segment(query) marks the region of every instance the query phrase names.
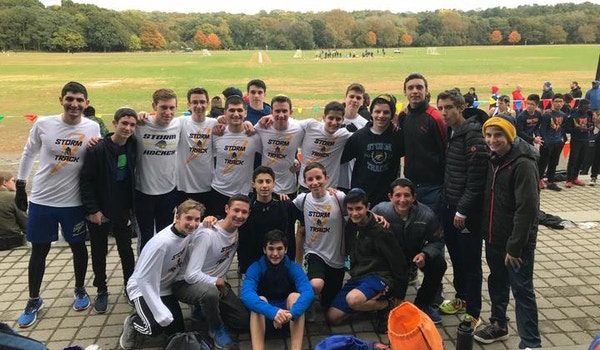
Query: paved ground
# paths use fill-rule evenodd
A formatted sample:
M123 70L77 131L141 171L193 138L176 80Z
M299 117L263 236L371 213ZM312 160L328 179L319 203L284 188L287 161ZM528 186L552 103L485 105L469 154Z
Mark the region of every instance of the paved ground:
M544 346L565 349L586 349L593 336L600 332L600 226L600 211L598 204L600 186L566 189L561 192L542 191L542 210L575 221L576 225L560 230L554 230L541 226L536 257L535 282L539 308L540 326ZM122 296L122 275L116 248L111 241L108 259L108 268L110 299L109 311L103 315L97 315L91 309L81 312L74 312L71 307L73 299L72 289L74 284L70 250L64 243L57 242L50 251L42 292L45 304L38 321L30 328L19 331L24 335L30 336L43 342L52 350L60 350L67 346L98 344L103 350L118 349L118 340L124 319L131 309ZM0 319L12 325L24 307L27 296L27 267L30 249L23 247L12 251L0 251ZM351 333L365 339L387 341L387 337L375 335L370 317L363 317L352 322L338 327L331 327L326 324L322 315L317 315L316 321L307 323L304 349L311 349L324 337L333 333ZM445 342L446 349L453 349L458 316L443 316L444 325L438 328ZM476 343L473 349L517 349L518 339L513 321L510 325L510 340L481 347ZM268 341L266 349L288 349L285 340L276 338ZM484 282L483 319L489 317L490 308L486 282ZM452 297L451 278L450 264L445 280L446 297ZM160 349L160 342L156 340L143 341L141 349ZM242 349L250 349L249 334L241 334L239 340ZM239 280L233 266L229 276L231 284L238 287ZM93 295L91 263L87 283L89 292ZM415 295L415 288L410 286L408 299L412 300ZM515 320L512 302L510 308L510 319ZM184 314L189 317L189 310L184 307ZM190 327L198 326L187 320ZM484 276L488 275L484 262Z

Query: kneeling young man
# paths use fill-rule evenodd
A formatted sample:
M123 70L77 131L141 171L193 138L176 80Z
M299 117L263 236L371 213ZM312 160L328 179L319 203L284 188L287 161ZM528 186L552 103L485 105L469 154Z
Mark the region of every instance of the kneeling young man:
M272 327L276 329L289 325L291 333L291 350L302 350L302 345L305 319L304 314L311 304L314 298L312 287L306 275L300 266L292 261L287 255L288 241L286 235L280 230L272 230L267 232L263 240L263 256L249 267L241 288L241 299L251 312L250 319L250 328L252 345L252 349L263 349L267 318L272 323Z
M249 314L241 301L233 291L226 279L226 275L233 260L238 244L238 228L247 221L250 210L250 199L245 195L236 194L230 198L224 208L226 215L224 219L220 220L210 228L201 228L190 237L190 249L184 260L181 270L173 286L173 292L179 301L197 306L192 315L198 319L205 318L209 326L209 333L212 338L216 349L233 349L238 346L231 338L227 330L247 331L249 327Z
M125 319L123 332L120 338L120 345L122 349L133 349L136 345L137 333L150 336L162 333L169 335L184 331L184 323L181 309L177 300L172 293L171 286L178 271L182 265L183 259L188 243L188 236L198 228L200 219L204 212L204 205L192 200L187 200L178 206L175 223L165 228L153 237L149 241L140 255L133 274L129 279L127 286L127 292L134 305L135 311Z
M350 254L351 269L349 271L351 278L336 296L327 312L327 318L331 324L337 324L348 318L351 314L361 311L379 311L376 328L379 333L387 333L387 317L393 305L391 298L404 299L408 283L408 268L402 250L392 232L384 228L376 222L373 214L369 212L369 206L366 193L361 189L352 189L344 199L344 205L348 213L349 219L344 229L346 251Z

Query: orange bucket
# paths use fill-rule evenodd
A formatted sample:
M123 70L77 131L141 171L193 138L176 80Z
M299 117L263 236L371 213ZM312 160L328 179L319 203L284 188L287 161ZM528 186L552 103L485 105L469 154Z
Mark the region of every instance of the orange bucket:
M434 323L426 314L413 304L409 302L403 302L391 311L388 320L388 336L393 350L443 350L443 343L442 338Z

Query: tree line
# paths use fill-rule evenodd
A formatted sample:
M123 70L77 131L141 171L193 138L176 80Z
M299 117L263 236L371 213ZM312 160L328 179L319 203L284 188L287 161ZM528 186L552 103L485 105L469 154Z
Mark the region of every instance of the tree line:
M348 12L341 10L318 12L262 11L255 15L220 13L182 13L146 12L135 10L115 11L88 4L77 4L70 0L62 0L61 5L45 6L37 0L0 0L0 50L68 52L85 51L99 52L198 49L281 49L382 48L410 46L516 45L600 43L600 5L589 2L581 4L566 3L550 6L526 5L515 8L498 7L484 10L457 11L453 10L440 10L416 13L396 13L374 10Z

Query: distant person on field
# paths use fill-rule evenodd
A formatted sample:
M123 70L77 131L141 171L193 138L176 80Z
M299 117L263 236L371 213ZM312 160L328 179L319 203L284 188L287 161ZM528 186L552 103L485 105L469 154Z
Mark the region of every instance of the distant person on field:
M130 108L124 107L116 111L113 119L114 133L109 133L95 145L87 149L85 159L80 176L80 183L81 199L85 208L88 229L90 233L90 240L94 278L93 284L97 289L97 296L94 302L94 312L99 313L106 313L108 305L108 293L106 267L106 261L109 232L112 232L115 239L123 273L124 288L134 269L134 256L131 244L132 233L130 223L135 218L134 214L135 192L135 176L137 157L137 141L134 135L137 122L137 112Z
M253 349L264 349L264 332L289 327L291 335L290 350L301 350L304 334L305 313L312 303L314 298L314 293L307 277L302 268L287 256L288 243L287 235L279 230L270 230L263 237L263 256L250 266L242 283L240 294L241 300L251 312L250 319L250 335Z
M594 137L594 146L592 162L591 167L591 177L589 185L591 186L595 186L597 182L597 178L600 167L600 110L597 109L592 111L592 115L594 122L594 127L593 131Z
M539 175L539 189L547 188L554 191L559 191L563 190L555 183L555 175L557 166L559 162L563 147L566 140L566 136L563 125L567 116L561 110L564 103L563 94L555 94L552 99L552 107L543 113L540 123L540 135L543 141L540 148L540 156L538 165ZM547 181L547 185L543 180L544 173L546 173Z
M514 119L516 116L515 111L510 108L510 97L507 95L502 95L498 98L497 102L497 106L491 110L489 112L489 116L491 117L499 115L504 115L512 117Z
M578 178L580 170L587 155L589 139L590 127L593 118L589 108L590 102L584 99L580 102L579 107L574 110L567 117L565 124L565 132L570 134L570 149L567 167L567 178L566 187L570 188L574 185L581 186L585 186L584 182Z
M550 81L546 81L543 85L543 91L542 89L541 99L539 107L541 110L545 110L547 108L543 107L546 105L547 107L548 103L548 102L552 101L554 94L554 92ZM546 101L546 103L543 102Z
M0 250L7 250L24 244L24 234L26 230L27 214L16 206L15 199L16 184L14 176L8 172L0 172L0 237L2 240L0 244ZM8 237L13 237L9 242ZM6 243L3 239L7 239Z
M95 108L91 106L88 106L88 107L84 109L84 116L89 119L94 121L99 124L101 136L103 137L107 135L110 131L107 129L105 124L101 118L96 116L95 113Z
M371 103L371 99L369 94L365 92L363 95L363 103L359 108L359 109L358 113L364 118L369 121L371 121L372 120L371 115L369 111L370 103Z
M592 88L586 92L585 97L586 100L590 101L590 110L595 110L600 109L600 80L594 80L592 83Z
M213 118L217 118L222 115L224 114L223 102L220 96L214 96L211 100L210 104L210 108L209 117Z
M525 98L522 94L522 87L521 85L517 85L514 91L512 91L513 107L513 109L517 115L523 110L525 102Z
M60 223L62 233L72 252L75 283L73 309L80 311L87 309L91 303L85 288L85 279L88 263L88 253L85 242L87 231L85 221L85 210L82 204L79 186L79 178L86 148L91 139L101 137L98 124L83 117L83 111L89 104L87 89L79 82L69 82L62 89L59 101L63 109L61 114L38 119L31 128L21 159L16 184L15 203L20 210L25 211L29 208L27 227L27 240L32 243L31 255L28 268L29 301L17 321L18 327L25 328L31 326L37 319L38 312L43 306L40 290L45 272L46 258L50 250L51 242L58 240L58 227ZM29 204L27 199L26 184L34 164L34 159L39 153L41 162L33 179Z

